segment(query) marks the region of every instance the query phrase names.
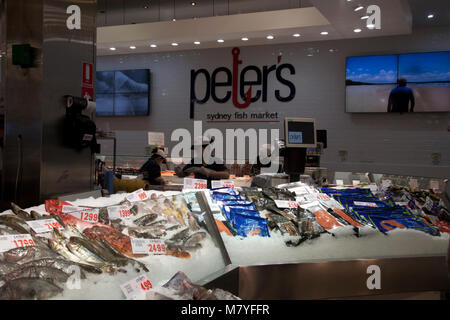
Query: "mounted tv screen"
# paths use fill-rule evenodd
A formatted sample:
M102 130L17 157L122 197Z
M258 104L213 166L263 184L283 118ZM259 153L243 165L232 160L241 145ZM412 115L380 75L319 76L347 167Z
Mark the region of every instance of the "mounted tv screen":
M96 116L147 116L149 113L149 97L150 71L147 69L140 69L136 70L104 71L96 72Z
M450 52L435 52L431 53L419 53L395 55L368 56L358 57L348 57L346 67L346 111L353 113L410 112L450 112Z

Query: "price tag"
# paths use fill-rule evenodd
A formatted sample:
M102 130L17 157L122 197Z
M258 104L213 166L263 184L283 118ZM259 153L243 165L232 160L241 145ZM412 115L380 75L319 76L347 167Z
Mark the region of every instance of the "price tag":
M35 246L35 244L30 234L21 234L19 235L10 235L0 236L0 253L8 251L15 248Z
M435 192L439 191L440 187L439 185L439 181L437 180L430 180L430 188Z
M98 223L99 209L84 208L80 207L70 206L64 206L63 205L62 210L63 213L67 213L83 221L91 223Z
M336 184L340 186L343 186L344 185L344 181L342 180L336 180Z
M59 222L52 218L52 219L39 220L31 221L26 221L27 224L37 233L43 233L51 231L54 229L58 229L59 230L64 229L60 224Z
M184 189L194 189L196 190L207 189L207 180L201 179L184 178Z
M235 189L235 186L234 181L230 180L213 180L212 182L211 180L212 187L213 189L226 187Z
M149 291L153 288L153 287L149 279L144 275L143 275L129 281L122 285L120 287L122 291L125 295L127 299L135 300L140 298L145 299L145 293Z
M113 206L107 208L108 214L109 219L113 220L118 219L127 219L131 217L131 208L127 206Z
M359 185L360 184L360 180L353 180L352 183L354 186Z
M281 209L288 208L297 208L299 207L299 203L294 201L279 200L275 200L276 206Z
M418 180L416 179L410 179L409 182L410 187L412 190L416 190L420 188L419 187Z
M366 202L362 202L354 201L354 205L359 206L370 207L377 208L378 207L376 203Z
M165 255L166 253L166 246L163 239L143 239L131 238L131 240L132 250L133 254L142 254L161 255Z
M382 188L385 189L386 189L392 185L392 181L390 180L382 180Z
M148 199L148 195L147 194L143 189L140 189L126 196L126 199L130 202L135 202L144 201Z

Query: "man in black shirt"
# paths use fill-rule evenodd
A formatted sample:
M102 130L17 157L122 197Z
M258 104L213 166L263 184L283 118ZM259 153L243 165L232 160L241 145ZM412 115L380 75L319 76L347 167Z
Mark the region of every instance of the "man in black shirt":
M161 176L161 165L166 163L166 157L163 151L159 150L153 154L150 159L146 161L139 171L143 174L144 178L143 179L148 181L152 185L164 185L165 183L164 179Z
M193 173L196 179L202 179L207 180L207 187L211 189L211 180L217 180L228 179L230 175L228 169L224 164L220 164L215 162L211 164L206 164L204 158L202 157L202 164L195 164L193 159L190 164L188 164L181 169L181 167L175 168L176 173L178 177L184 177L188 176ZM205 149L210 143L208 139L203 138L202 151L202 155Z
M402 113L406 112L414 112L415 102L413 90L407 87L407 80L404 78L399 78L398 81L398 87L392 90L389 97L388 108L388 112L398 112ZM411 107L409 110L409 104L411 101Z

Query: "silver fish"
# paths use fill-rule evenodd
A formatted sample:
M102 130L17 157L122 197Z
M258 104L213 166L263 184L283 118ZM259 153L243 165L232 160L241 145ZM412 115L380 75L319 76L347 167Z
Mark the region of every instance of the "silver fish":
M198 243L199 245L201 241L206 238L206 232L198 232L194 234L193 234L187 238L183 245L185 246L183 247L187 249L192 248L198 248Z
M39 300L48 299L57 295L63 292L61 288L48 281L42 279L36 278L20 278L8 282L0 288L0 300Z
M140 218L133 221L136 225L140 226L144 226L149 224L156 220L158 216L156 213L151 213L149 214L144 216Z
M200 229L200 228L196 220L192 214L193 213L187 212L188 217L188 221L189 227L192 231L196 231Z
M46 258L59 258L60 256L56 253L50 249L46 247L39 247L34 246L30 247L21 247L12 249L4 253L4 257L7 262L10 262L23 264L34 260Z
M49 267L43 266L26 266L28 267L23 267L8 274L3 276L2 280L6 282L21 278L38 278L49 281L55 284L64 284L70 276L68 274L56 268Z
M20 265L15 263L3 261L0 261L0 276L2 276L11 272L12 272L17 269L20 268Z
M35 260L20 266L24 268L31 266L50 267L58 269L70 275L73 271L73 267L75 266L79 267L83 270L80 270L80 275L81 279L85 279L86 278L83 267L87 267L76 263L68 261L64 259L45 258L43 259ZM91 266L87 266L89 270L89 268ZM1 262L0 265L1 267Z

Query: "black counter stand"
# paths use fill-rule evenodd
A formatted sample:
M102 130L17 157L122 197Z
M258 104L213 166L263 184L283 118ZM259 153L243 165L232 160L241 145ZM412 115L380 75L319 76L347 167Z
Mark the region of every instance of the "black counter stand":
M300 180L300 175L304 174L305 170L306 158L306 148L286 148L284 156L285 173L290 176L290 182L296 182Z

